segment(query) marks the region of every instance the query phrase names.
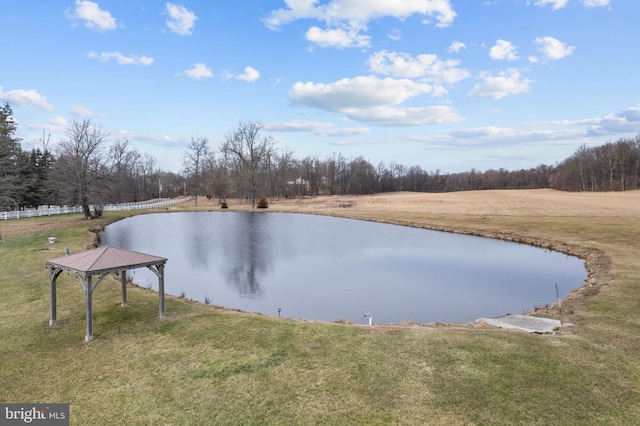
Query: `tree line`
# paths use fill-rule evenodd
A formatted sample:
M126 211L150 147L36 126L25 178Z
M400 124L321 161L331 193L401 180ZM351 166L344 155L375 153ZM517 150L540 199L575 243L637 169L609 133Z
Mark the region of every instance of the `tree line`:
M184 193L183 176L170 172L163 172L157 169L155 160L150 154L142 154L130 147L127 141L109 142L110 133L88 120L74 120L54 148L50 149L50 136L43 132L35 147L28 151L22 148L21 140L15 136L19 125L14 121L12 107L7 102L0 111L0 210L11 210L37 207L41 205L63 205L82 206L87 218L100 213L100 206L105 204L137 201L159 197L174 197ZM95 207L93 212L89 211L90 204Z
M185 147L182 170L176 172L159 170L155 157L139 152L125 140L110 141L110 133L87 119L74 119L61 140L50 150L50 136L43 132L35 147L25 150L16 134L18 127L11 107L7 102L0 111L0 210L11 210L50 204L63 205L82 205L87 218L99 213L100 205L186 195L213 198L223 202L232 199L249 203L254 207L259 196L274 200L289 197L324 195L365 194L399 191L430 192L445 192L473 190L550 188L568 191L620 191L638 189L640 182L640 135L594 147L581 146L572 156L554 165L539 165L535 168L515 170L497 169L451 173L424 170L419 166L405 166L394 162L373 164L361 156L349 159L338 153L325 158L311 155L297 160L288 149L276 149L273 139L262 135L263 124L256 121L240 122L236 128L228 132L218 147L214 148L207 137L192 137Z

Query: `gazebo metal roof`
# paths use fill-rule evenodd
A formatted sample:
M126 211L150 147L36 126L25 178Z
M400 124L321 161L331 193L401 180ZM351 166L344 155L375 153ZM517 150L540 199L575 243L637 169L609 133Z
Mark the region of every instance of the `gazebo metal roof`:
M114 272L122 270L132 269L165 263L168 259L109 246L103 246L91 250L75 254L57 258L47 261L47 265L54 265L67 270L86 275L97 275L106 272Z
M86 297L86 306L87 324L85 340L89 341L93 340L92 325L92 293L101 281L110 273L116 273L120 275L122 292L122 305L126 307L126 270L146 267L156 274L159 279L160 317L164 319L164 266L167 260L166 258L146 254L122 249L110 246L103 246L98 248L75 254L48 260L46 264L50 271L51 303L51 312L50 325L56 326L56 281L61 272L65 270L75 273L84 289ZM92 276L99 276L96 282L92 284Z

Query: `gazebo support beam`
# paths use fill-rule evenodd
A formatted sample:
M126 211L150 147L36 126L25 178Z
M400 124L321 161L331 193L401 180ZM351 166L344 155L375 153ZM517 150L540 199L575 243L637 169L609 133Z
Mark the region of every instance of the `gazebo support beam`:
M49 321L50 326L55 326L57 321L57 313L56 315L57 307L57 288L56 290L57 283L57 279L63 270L60 268L51 267L50 272L50 323Z
M120 273L121 284L122 298L122 307L127 306L127 298L126 279L127 281L126 274L126 270L122 270Z
M92 284L92 276L88 275L86 278L86 285L85 289L86 299L86 332L85 341L89 342L93 340L92 323L92 295L93 291Z
M164 274L164 268L165 264L162 263L155 266L150 265L146 267L153 272L158 278L159 307L159 318L165 318L165 307Z
M157 266L159 273L159 314L160 318L165 318L165 306L164 273L164 263Z
M78 277L84 284L86 296L86 332L85 341L89 342L93 340L92 321L92 293L102 281L106 277L108 276L108 272L104 272L100 276L96 281L94 285L92 285L92 275L86 275L86 282L79 274Z

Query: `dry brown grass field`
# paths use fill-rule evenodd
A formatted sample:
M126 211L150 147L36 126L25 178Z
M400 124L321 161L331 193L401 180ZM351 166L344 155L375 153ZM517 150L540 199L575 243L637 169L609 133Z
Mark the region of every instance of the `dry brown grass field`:
M327 196L278 201L271 206L270 210L283 210L310 213L316 212L348 215L347 211L366 212L393 212L454 215L543 216L592 216L607 217L640 215L640 191L597 193L571 193L544 189L538 190L499 190L439 193L439 194L402 192L364 196Z

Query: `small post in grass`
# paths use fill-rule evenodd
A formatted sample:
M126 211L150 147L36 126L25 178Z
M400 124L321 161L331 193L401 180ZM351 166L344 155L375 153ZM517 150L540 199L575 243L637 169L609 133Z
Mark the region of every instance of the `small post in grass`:
M370 313L368 313L363 316L366 318L368 318L368 325L371 326L372 324L372 314Z
M556 292L558 303L560 314L560 320L562 323L562 307L561 300L559 296L559 292L557 282L555 284Z

